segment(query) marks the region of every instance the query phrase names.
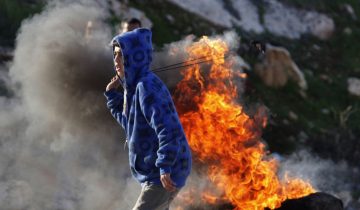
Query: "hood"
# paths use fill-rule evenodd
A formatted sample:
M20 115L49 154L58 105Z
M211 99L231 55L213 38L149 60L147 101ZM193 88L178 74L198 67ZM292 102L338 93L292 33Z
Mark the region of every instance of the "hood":
M145 28L138 28L138 29L118 35L113 38L111 43L117 42L121 48L123 56L124 61L125 79L122 83L123 87L127 89L128 91L134 89L139 79L148 72L150 71L150 66L152 59L152 34L150 30Z

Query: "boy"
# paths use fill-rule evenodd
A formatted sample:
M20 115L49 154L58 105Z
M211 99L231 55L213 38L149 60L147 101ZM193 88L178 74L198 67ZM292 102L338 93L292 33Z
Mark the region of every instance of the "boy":
M142 190L133 210L161 210L168 209L171 202L179 191L185 184L187 178L191 170L191 153L181 124L170 94L166 87L162 82L149 68L152 58L152 48L151 31L144 28L140 28L129 32L124 33L113 38L113 44L114 60L116 75L107 86L104 94L107 99L107 105L115 119L124 128L129 146L129 161L132 174L142 185ZM123 88L123 93L119 93L115 89L121 85Z

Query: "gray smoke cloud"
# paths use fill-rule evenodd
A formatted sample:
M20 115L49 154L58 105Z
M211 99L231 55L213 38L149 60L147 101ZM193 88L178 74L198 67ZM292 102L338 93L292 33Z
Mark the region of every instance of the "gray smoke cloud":
M43 12L23 22L17 38L13 61L8 72L5 66L0 73L2 84L15 94L13 97L0 96L0 162L0 209L27 209L31 210L44 209L85 210L94 209L130 209L137 198L140 187L131 177L128 166L127 151L123 149L123 131L112 118L105 105L103 90L113 74L112 56L108 44L112 37L111 30L104 22L108 12L95 1L78 1L70 3L65 1L51 2ZM89 20L93 22L90 36L85 35Z
M279 176L283 178L286 172L292 177L297 177L309 181L316 190L329 193L341 199L345 206L352 200L352 193L360 188L358 181L360 174L360 169L350 166L344 161L335 162L328 159L323 159L311 153L306 149L302 149L286 157L281 157L280 165Z
M151 69L155 70L161 68L174 64L183 63L187 58L186 47L189 47L194 41L196 37L192 35L189 35L182 40L177 42L170 43L165 45L163 50L159 52L154 52L154 59L151 66ZM157 75L171 88L175 88L177 83L181 80L181 69L178 68L170 70L158 72ZM182 65L184 64L179 64Z
M188 64L182 63L187 60L191 60L190 64L191 63L201 62L207 59L202 59L192 60L195 58L188 58L187 48L191 46L195 42L199 41L202 37L197 37L191 34L184 37L181 41L174 42L167 44L163 47L162 51L154 53L154 60L152 63L152 69L156 70L156 69L164 67L175 64L180 64L168 68L172 68L174 67ZM177 68L164 71L158 72L158 76L166 83L169 88L175 88L182 78L181 73L182 68ZM224 33L225 34L209 37L212 39L220 39L226 43L229 48L229 52L232 53L237 50L240 44L240 37L233 31L228 31ZM243 68L249 68L248 64L239 56L233 54L227 58L232 61L231 70L242 72ZM242 81L238 81L239 83L240 90L242 90ZM202 68L203 70L207 67L203 64Z

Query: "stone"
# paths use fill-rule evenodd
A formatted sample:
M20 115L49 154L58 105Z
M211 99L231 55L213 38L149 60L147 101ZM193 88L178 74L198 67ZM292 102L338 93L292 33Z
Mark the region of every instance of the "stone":
M333 82L332 78L325 74L320 74L319 77L320 79L329 83L332 83Z
M295 199L290 199L283 202L281 207L276 209L277 210L344 210L343 203L341 200L329 194L321 192L317 192L301 198Z
M168 21L173 24L175 23L175 20L173 16L169 14L165 14L167 15L165 16Z
M357 20L357 16L352 6L348 4L344 4L343 7L348 14L350 15L353 20Z
M309 17L305 17L306 22L309 22L309 27L310 33L319 38L323 40L326 40L330 38L333 34L335 30L335 25L333 20L327 16L322 14L317 16L317 15L313 13L309 13Z
M348 27L346 27L346 29L345 27L343 32L347 35L351 35L352 33L352 29Z
M300 131L297 137L298 137L299 142L304 143L306 143L309 138L309 137L304 131Z
M273 0L264 0L267 5L265 8L264 21L265 28L270 32L276 35L282 36L293 39L298 39L304 34L312 34L317 37L321 39L326 39L330 38L333 33L335 29L335 25L333 20L328 16L324 14L319 13L315 11L308 11L299 9L292 7L287 6L279 1Z
M334 21L329 16L313 11L309 11L295 8L287 5L278 0L250 1L252 0L231 0L227 1L217 0L199 0L195 1L191 0L167 0L170 2L190 12L195 14L216 25L224 28L231 29L235 27L239 27L248 32L261 33L267 31L279 36L283 36L292 39L298 39L304 34L312 34L321 39L327 39L333 34L335 27ZM263 18L261 18L260 13L263 13ZM260 7L264 11L258 11Z
M303 99L307 99L308 98L307 95L306 91L302 90L299 90L299 94Z
M303 74L295 63L291 58L290 54L285 48L279 47L275 47L267 44L267 49L265 54L265 58L263 59L262 63L256 64L254 70L257 75L259 75L262 80L267 86L274 87L282 87L287 84L288 80L292 80L296 82L301 89L307 89L307 83Z
M296 121L298 120L298 115L292 111L288 111L290 112L288 114L290 119Z
M218 26L226 28L230 28L233 26L233 22L236 22L236 18L233 17L224 7L224 6L223 2L216 0L215 1L201 0L194 1L190 0L167 0L170 2L192 13L197 14L197 15Z
M325 108L324 108L320 110L322 111L321 112L326 115L330 114L330 110Z
M317 51L321 50L321 47L319 45L315 44L313 45L313 49L317 50Z
M358 78L352 77L347 79L348 87L348 92L353 95L355 96L359 96L360 98L360 79Z
M287 119L283 119L282 122L284 125L289 125L290 123Z

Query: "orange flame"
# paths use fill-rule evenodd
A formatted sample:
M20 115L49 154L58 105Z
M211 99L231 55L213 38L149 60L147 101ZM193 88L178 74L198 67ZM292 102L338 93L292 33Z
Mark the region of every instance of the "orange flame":
M260 109L254 117L250 117L243 111L243 107L236 102L237 96L237 89L233 82L234 77L246 78L241 71L232 69L232 61L224 58L228 52L228 48L225 42L220 39L211 39L204 37L186 49L190 60L195 58L202 57L212 58L214 60L200 67L200 64L191 66L183 71L184 79L178 84L175 94L175 100L185 132L194 155L198 160L208 166L208 176L217 188L222 190L226 199L234 205L235 209L250 210L263 209L267 207L272 209L280 207L282 202L289 198L299 198L316 191L310 184L300 179L285 177L285 181L280 181L277 175L278 163L274 158L267 157L265 145L261 141L261 130L266 124L265 111ZM206 192L201 196L209 203L215 203L217 198Z

